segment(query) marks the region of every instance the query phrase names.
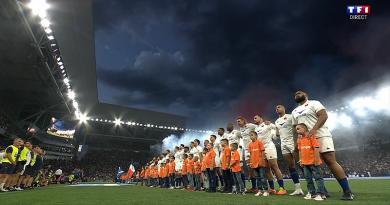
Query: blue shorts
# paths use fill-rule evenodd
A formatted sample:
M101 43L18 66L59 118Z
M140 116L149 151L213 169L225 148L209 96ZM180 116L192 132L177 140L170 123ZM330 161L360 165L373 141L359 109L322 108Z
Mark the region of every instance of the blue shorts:
M15 168L15 166L13 164L5 162L3 162L0 170L0 174L14 174Z

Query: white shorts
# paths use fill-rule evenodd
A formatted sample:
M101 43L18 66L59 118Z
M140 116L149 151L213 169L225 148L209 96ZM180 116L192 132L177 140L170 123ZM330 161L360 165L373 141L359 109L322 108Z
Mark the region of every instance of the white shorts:
M179 162L175 163L175 171L181 171L182 167L182 162Z
M267 160L273 159L277 159L277 151L275 145L272 143L268 143L270 144L266 144L265 147L265 155Z
M332 137L320 137L322 138L317 138L318 141L320 145L320 149L319 152L321 153L330 152L334 152L335 150L333 141Z
M219 156L217 155L215 158L215 167L221 167L221 161Z
M293 141L289 142L283 142L282 140L281 145L281 150L283 155L288 154L293 154L295 150L295 146Z

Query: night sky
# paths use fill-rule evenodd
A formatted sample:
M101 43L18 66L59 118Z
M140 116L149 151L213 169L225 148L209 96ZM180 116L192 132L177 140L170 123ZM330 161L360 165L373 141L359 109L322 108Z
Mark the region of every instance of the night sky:
M377 78L390 70L390 1L345 2L336 0L311 1L253 0L195 0L96 0L94 4L95 38L99 96L100 101L132 107L177 114L189 117L188 125L198 128L213 128L224 125L238 115L242 115L252 119L253 115L259 113L265 115L267 119L275 119L274 106L279 103L285 104L290 112L295 105L292 94L298 89L305 89L312 98L325 102L329 96L337 95L355 86ZM367 20L350 20L346 12L346 5L360 5L371 4L371 14Z

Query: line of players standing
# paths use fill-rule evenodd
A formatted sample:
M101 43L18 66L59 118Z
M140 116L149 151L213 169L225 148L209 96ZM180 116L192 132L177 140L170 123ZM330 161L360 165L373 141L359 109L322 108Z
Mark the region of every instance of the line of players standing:
M281 149L284 159L289 167L290 175L295 185L295 191L289 195L302 195L303 191L300 186L299 179L295 164L298 159L303 170L308 184L308 193L304 199L326 199L327 192L319 174L318 167L323 160L333 174L343 191L342 200L353 200L353 195L343 168L336 162L335 151L332 136L326 124L327 116L325 107L318 101L308 99L308 95L303 91L299 90L294 95L294 99L298 105L290 114L286 114L284 105L276 105L276 111L279 117L274 124L264 121L260 115L254 116L254 123L248 123L242 116L236 119L239 130L234 130L234 125L230 122L227 127L227 134L222 127L218 131L218 142L215 135L211 135L210 140L206 140L204 149L199 146L199 140L191 141L191 148L182 146L175 148L175 153L166 152L163 156L154 159L146 165L141 174L148 184L152 186L170 184L176 185L175 179L186 186L189 182L193 188L195 179L191 173L187 171L188 157L192 162L200 160L201 162L208 161L210 153L215 161L210 164L200 165L200 172L204 171L201 179L210 192L215 192L216 181L224 182L225 177L225 170L221 169L221 156L222 152L220 144L231 144L232 154L235 149L242 148L238 157L240 161L240 167L244 169L252 183L252 189L259 195L268 196L270 191L280 195L286 194L283 178L277 163L277 152L273 140L274 136L279 136L281 140ZM253 166L251 157L253 150L249 148L258 138L264 146L264 158L267 162L264 171L259 172L258 167ZM265 177L268 181L269 190L260 191L259 186L264 183ZM275 192L274 185L274 174L280 189ZM312 178L316 178L317 186L316 191ZM229 163L229 170L233 171L233 164ZM241 180L237 178L234 182L236 186L241 186L235 182ZM257 181L260 177L264 181ZM241 175L244 180L246 175ZM309 161L306 165L303 161ZM299 157L297 155L299 149Z
M0 192L17 191L22 191L27 188L32 188L33 181L37 176L39 172L43 167L43 159L44 151L38 146L34 146L31 142L22 140L21 138L15 138L12 145L9 145L0 155Z

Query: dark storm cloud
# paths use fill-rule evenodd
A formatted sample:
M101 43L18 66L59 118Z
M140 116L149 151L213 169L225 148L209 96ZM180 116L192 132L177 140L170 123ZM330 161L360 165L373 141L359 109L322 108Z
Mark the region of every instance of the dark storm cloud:
M114 95L112 100L116 103L188 115L198 121L206 112L214 121L221 117L231 117L238 114L243 114L249 116L253 113L264 113L273 118L273 106L277 103L286 103L291 109L293 105L292 94L298 88L306 89L314 98L322 99L360 83L376 77L388 70L390 48L388 39L390 22L388 12L389 5L372 4L372 14L367 21L350 21L345 12L347 3L336 1L296 1L292 2L280 1L184 1L178 0L156 1L96 1L95 6L95 26L98 31L111 32L124 24L139 36L143 36L149 30L154 28L152 24L157 21L163 24L175 25L174 34L185 39L186 43L174 52L158 45L152 45L160 49L141 50L134 61L120 68L102 66L98 67L98 76L101 83L119 91L115 93L99 93L99 95ZM174 45L182 43L171 39L167 42ZM145 40L153 43L153 38ZM157 34L162 31L154 30Z

